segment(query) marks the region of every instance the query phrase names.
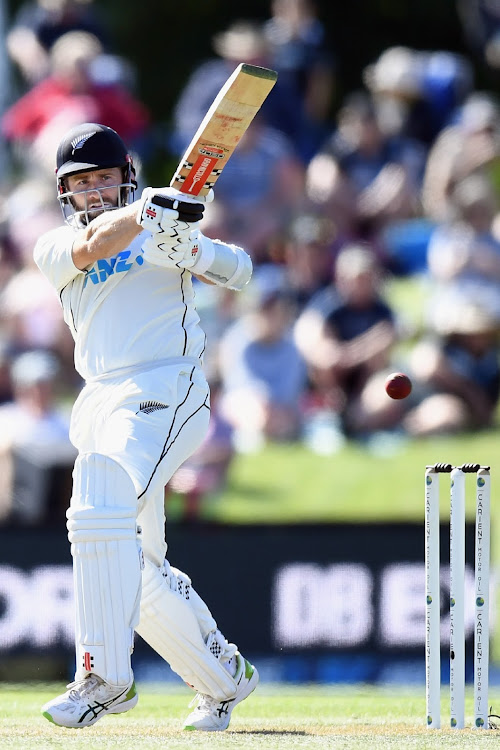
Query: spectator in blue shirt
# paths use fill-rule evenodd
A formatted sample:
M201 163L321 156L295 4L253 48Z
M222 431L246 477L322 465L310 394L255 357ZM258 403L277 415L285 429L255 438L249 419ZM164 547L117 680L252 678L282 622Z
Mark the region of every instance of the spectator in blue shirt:
M220 409L223 415L235 429L236 449L245 451L258 449L266 440L280 441L297 439L300 431L301 402L306 386L306 367L290 333L294 310L290 295L280 276L278 269L272 266L259 268L254 277L257 297L252 310L234 323L224 334L219 346L221 385Z

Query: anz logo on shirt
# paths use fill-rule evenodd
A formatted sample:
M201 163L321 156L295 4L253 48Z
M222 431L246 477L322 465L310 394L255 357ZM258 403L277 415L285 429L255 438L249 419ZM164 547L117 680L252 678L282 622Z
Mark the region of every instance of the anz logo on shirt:
M111 276L115 274L127 272L136 263L141 267L145 261L142 255L143 251L141 247L140 253L130 260L131 250L125 250L112 257L98 260L92 267L85 272L84 289L90 280L94 286L103 283Z

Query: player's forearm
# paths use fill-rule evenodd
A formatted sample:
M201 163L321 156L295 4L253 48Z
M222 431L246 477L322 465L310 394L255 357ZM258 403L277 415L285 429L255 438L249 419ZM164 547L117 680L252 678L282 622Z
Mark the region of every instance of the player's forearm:
M358 366L372 359L388 353L396 341L396 334L392 324L383 321L374 325L367 331L349 342L345 345L344 356L346 361L350 367Z
M74 243L72 252L73 262L81 271L99 259L112 257L126 248L144 229L136 223L137 202L128 206L112 211L108 211L95 218L88 226L80 230Z
M454 394L462 398L469 403L478 403L484 399L485 406L488 400L485 395L483 390L470 379L454 371L449 365L444 357L439 366L433 374L431 382L435 387Z
M493 416L495 408L494 404L487 396L483 389L469 379L453 372L446 364L435 373L433 380L434 387L455 395L462 399L468 406L474 423L478 425L485 425L489 424Z

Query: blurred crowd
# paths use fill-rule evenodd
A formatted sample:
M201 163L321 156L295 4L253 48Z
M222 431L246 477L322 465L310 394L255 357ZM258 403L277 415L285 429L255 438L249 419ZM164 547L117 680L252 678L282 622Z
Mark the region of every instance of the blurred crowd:
M191 71L163 134L165 150L175 159L183 152L223 82L241 61L278 70L278 82L222 174L201 226L206 235L242 245L254 259L254 278L242 294L196 284L199 313L209 341L205 364L212 387L212 422L205 442L166 487L166 501L175 494L184 497L186 518L196 518L206 498L222 493L234 455L262 450L270 442L301 442L306 449L327 457L336 454L349 439L369 449L410 438L488 428L495 424L499 394L500 268L500 105L492 92L476 88L473 61L461 53L394 46L383 50L362 72L358 89L343 93L340 65L314 0L271 0L265 22L239 18L213 37L213 56ZM39 523L58 515L67 502L74 452L68 440L69 408L82 384L72 366L72 341L56 297L32 261L32 250L38 234L63 222L55 195L54 160L58 141L72 125L93 120L115 128L131 148L144 187L158 127L139 94L135 66L113 48L97 4L91 0L38 0L24 4L7 31L6 47L11 67L11 99L1 117L4 172L0 198L0 522ZM467 29L488 66L500 70L500 13L489 3L491 33L480 36L483 2L457 3ZM413 378L413 393L403 401L391 401L383 389L386 376L401 369Z

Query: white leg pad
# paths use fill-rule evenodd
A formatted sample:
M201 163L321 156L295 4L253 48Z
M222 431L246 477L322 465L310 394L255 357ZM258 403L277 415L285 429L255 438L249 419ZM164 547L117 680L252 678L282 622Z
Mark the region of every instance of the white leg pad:
M133 483L127 472L114 460L102 455L87 453L77 457L73 474L73 494L67 516L68 535L73 559L74 584L76 607L76 680L82 679L92 671L111 685L124 686L132 682L131 657L134 630L139 618L139 605L141 593L141 551L136 528L137 496Z
M228 644L216 629L216 623L205 604L192 588L189 578L166 562L163 572L146 559L144 568L140 623L136 630L143 639L168 662L173 671L180 675L185 682L201 693L210 695L218 701L230 699L235 695L237 687L236 682L223 665L223 661L232 657L236 651L234 644ZM217 632L217 643L209 647Z

